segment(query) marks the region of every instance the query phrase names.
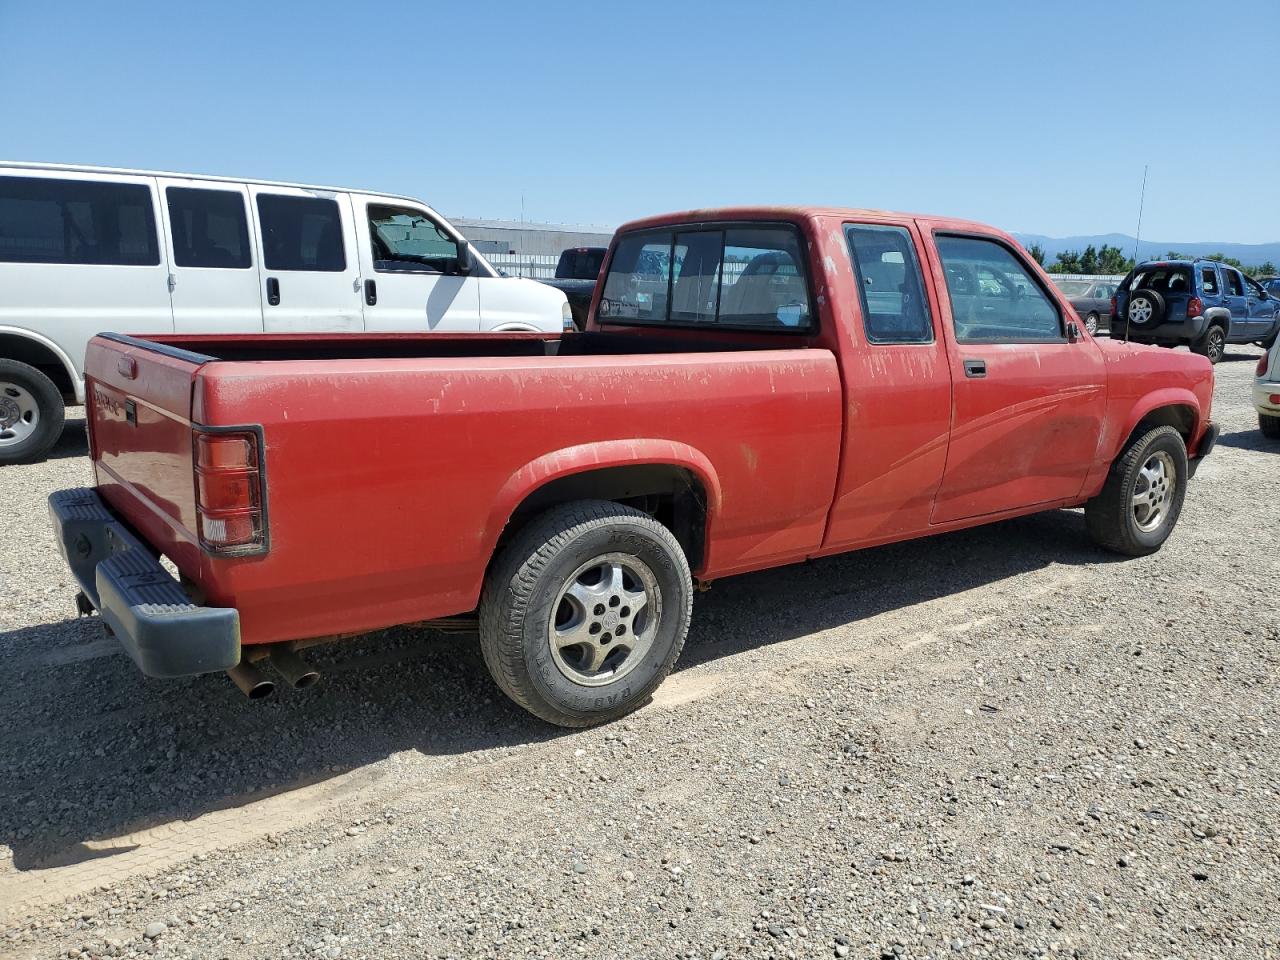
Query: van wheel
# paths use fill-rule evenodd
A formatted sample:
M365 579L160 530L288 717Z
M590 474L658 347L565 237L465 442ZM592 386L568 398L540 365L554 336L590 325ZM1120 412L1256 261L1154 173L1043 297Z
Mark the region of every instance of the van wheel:
M1172 426L1159 426L1133 439L1113 465L1101 492L1087 503L1085 509L1088 531L1095 543L1111 551L1131 556L1143 556L1156 552L1170 536L1179 516L1185 495L1188 473L1186 448L1182 436Z
M64 423L64 404L59 390L47 376L36 368L17 361L0 358L0 464L28 462L41 459L61 436Z
M580 501L556 507L535 520L502 551L486 580L479 611L481 648L493 680L514 702L544 720L563 727L585 727L613 720L642 706L673 667L683 645L691 616L692 582L687 560L671 532L645 513L608 501Z
M1225 354L1226 338L1226 333L1222 326L1216 324L1209 327L1202 338L1191 345L1192 351L1208 358L1212 364L1217 364L1222 360Z

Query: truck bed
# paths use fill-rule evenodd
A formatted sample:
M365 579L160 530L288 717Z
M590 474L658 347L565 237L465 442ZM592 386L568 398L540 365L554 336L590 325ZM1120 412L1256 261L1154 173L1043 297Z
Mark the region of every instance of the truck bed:
M594 333L557 340L534 335L487 335L99 337L88 349L91 450L100 493L114 513L175 563L199 602L239 609L244 644L326 636L466 613L475 608L489 556L528 491L581 468L583 456L594 466L679 463L704 464L687 482L707 506L710 549L695 564L704 577L750 568L820 546L836 481L842 433L842 392L835 357L821 348L761 349L733 340ZM200 549L192 474L193 428L261 427L270 548L259 556L222 557Z

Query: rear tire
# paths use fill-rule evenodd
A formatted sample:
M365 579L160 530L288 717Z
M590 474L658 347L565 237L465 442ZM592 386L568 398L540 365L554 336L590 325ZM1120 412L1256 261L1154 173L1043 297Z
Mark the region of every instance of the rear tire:
M1132 439L1112 466L1102 491L1087 503L1085 509L1088 532L1095 543L1110 551L1130 556L1144 556L1156 552L1170 536L1178 519L1185 496L1188 474L1187 454L1182 436L1172 426L1159 426Z
M1085 327L1088 333L1092 336L1097 335L1100 321L1099 315L1095 312L1090 312L1085 319Z
M1210 326L1203 337L1190 345L1192 351L1208 358L1213 365L1219 363L1225 355L1226 341L1226 332L1221 325L1215 324Z
M65 420L65 411L62 395L51 379L35 367L14 360L0 359L0 464L24 463L42 459L61 436Z
M500 553L487 578L480 605L480 646L491 676L508 697L537 717L562 727L585 727L617 719L644 705L672 668L682 649L691 616L692 578L683 550L670 531L645 513L609 501L579 501L551 509L529 525Z
M1266 438L1280 440L1280 416L1266 414L1259 412L1258 417L1260 430Z

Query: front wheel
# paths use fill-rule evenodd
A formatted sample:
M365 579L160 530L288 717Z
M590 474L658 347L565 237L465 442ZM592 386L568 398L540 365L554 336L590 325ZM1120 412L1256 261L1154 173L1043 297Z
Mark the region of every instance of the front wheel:
M692 578L684 552L670 531L648 515L610 501L580 501L556 507L534 521L503 550L486 581L480 607L480 645L491 676L508 697L541 719L563 727L585 727L616 719L642 706L670 671L682 649L691 616Z
M1095 543L1111 551L1132 556L1143 556L1156 552L1170 536L1180 514L1186 491L1188 472L1187 454L1182 436L1172 426L1159 426L1133 439L1113 465L1101 492L1087 503L1085 508L1088 531Z
M29 462L42 458L57 441L62 434L65 412L62 396L55 384L41 371L27 364L7 359L0 359L0 464Z
M1259 412L1258 417L1260 430L1265 437L1269 439L1280 439L1280 416Z

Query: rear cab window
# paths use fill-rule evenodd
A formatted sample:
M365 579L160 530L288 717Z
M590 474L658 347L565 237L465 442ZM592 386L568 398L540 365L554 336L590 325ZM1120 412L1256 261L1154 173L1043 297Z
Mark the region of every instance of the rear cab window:
M614 324L657 324L681 327L713 326L723 329L811 332L816 326L799 228L791 224L771 223L696 224L635 232L620 237L610 260L598 311L599 322Z

